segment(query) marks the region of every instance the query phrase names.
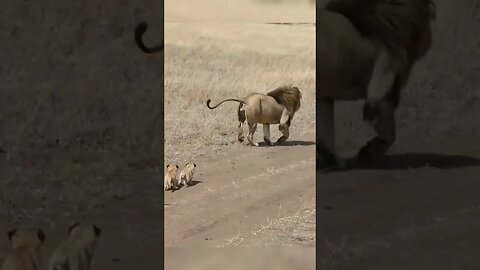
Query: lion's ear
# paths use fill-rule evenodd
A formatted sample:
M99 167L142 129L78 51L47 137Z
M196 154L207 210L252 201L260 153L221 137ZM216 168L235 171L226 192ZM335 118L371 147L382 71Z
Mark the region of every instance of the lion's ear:
M194 162L194 167L196 167L196 164Z
M166 168L168 169L170 165L171 164L167 164Z
M178 167L180 166L176 165L176 169L180 168Z

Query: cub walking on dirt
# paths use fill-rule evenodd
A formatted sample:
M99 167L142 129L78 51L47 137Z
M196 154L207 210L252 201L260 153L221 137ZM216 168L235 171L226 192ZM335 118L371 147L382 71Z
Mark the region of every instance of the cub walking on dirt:
M94 254L94 251L97 241L101 234L101 229L93 224L80 224L77 222L69 227L69 237L53 251L49 264L48 270L90 270L91 266L91 261Z
M194 171L196 167L196 164L194 163L186 163L186 167L181 171L178 182L184 186L185 186L189 187L191 182L193 178Z
M177 177L178 165L174 165L168 164L167 167L167 171L164 178L164 191L165 191L171 188L176 189L178 188L178 181Z
M42 230L30 230L26 229L18 230L14 229L8 232L8 237L11 242L12 251L6 256L3 264L1 270L36 270L40 269L39 264L39 257L40 249L46 237Z

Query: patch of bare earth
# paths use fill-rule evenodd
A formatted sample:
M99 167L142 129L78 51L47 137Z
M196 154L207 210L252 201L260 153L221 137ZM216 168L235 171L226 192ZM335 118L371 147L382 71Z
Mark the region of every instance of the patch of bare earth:
M273 219L269 219L254 230L247 233L238 235L227 240L227 242L221 247L232 246L264 246L303 247L315 247L316 241L315 229L316 227L316 211L315 204L309 204L311 205L306 205L292 215L286 216L281 216Z

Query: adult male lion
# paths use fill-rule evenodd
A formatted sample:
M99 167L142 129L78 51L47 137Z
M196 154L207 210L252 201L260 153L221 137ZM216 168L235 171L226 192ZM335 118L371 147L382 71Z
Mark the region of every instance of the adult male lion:
M146 53L151 54L161 51L164 49L164 41L162 40L161 44L158 45L150 48L146 46L143 42L142 37L145 32L147 28L147 23L143 21L139 23L135 29L135 40L137 45L142 51Z
M267 145L271 145L270 136L270 124L279 124L279 129L283 135L277 141L277 143L283 143L289 138L289 127L296 111L300 108L302 95L298 88L294 86L281 86L276 89L271 91L266 94L254 93L249 94L241 100L237 99L226 99L211 108L210 104L211 100L207 99L207 108L214 109L226 101L235 101L240 103L237 112L239 122L238 129L238 140L243 143L243 125L246 119L249 126L249 131L247 138L250 145L257 146L259 145L252 140L258 123L263 124L264 140Z
M396 135L394 113L399 103L401 91L406 85L411 70L416 62L424 56L431 47L432 39L430 22L436 18L436 5L430 0L334 0L327 3L324 8L317 8L316 36L317 42L316 86L317 142L317 170L323 165L344 167L344 162L335 152L334 117L334 100L352 100L365 99L364 112L364 119L370 121L378 135L368 142L358 153L358 160L367 161L385 153L393 143Z

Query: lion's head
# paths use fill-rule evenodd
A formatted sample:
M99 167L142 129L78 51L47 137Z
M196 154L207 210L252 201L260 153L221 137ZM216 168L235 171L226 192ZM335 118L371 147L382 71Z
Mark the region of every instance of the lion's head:
M285 106L292 116L297 112L301 105L301 99L302 95L298 88L292 85L287 85L289 86L282 86L275 89L267 93L267 95L273 97L278 103L283 105L284 106Z

